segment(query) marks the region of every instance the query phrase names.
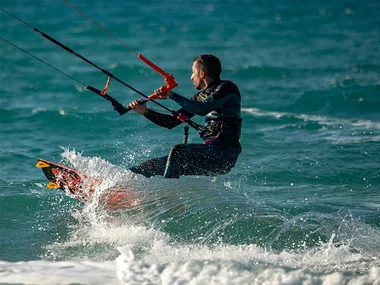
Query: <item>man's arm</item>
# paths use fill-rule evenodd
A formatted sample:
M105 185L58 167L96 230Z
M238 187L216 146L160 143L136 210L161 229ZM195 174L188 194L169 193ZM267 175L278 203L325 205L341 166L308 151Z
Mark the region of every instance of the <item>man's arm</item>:
M143 114L146 118L157 125L158 125L165 128L171 129L181 124L183 122L172 115L164 114L163 114L147 108L147 112ZM194 116L195 115L191 114L185 110L181 109L177 111L178 115L180 113L190 118Z
M197 115L204 116L212 111L216 110L217 109L227 102L228 100L232 99L236 99L237 95L233 94L230 94L223 97L217 100L214 100L211 96L207 98L207 99L203 101L193 100L188 99L176 93L172 92L169 98L173 100L180 105L180 106L188 111Z
M176 116L160 113L155 111L148 108L147 109L146 103L142 104L141 105L139 100L135 100L128 105L129 108L132 108L133 111L144 116L155 124L165 128L171 129L181 124L183 122L175 117ZM195 115L191 113L182 108L175 113L180 114L181 114L189 118L190 118L194 116Z

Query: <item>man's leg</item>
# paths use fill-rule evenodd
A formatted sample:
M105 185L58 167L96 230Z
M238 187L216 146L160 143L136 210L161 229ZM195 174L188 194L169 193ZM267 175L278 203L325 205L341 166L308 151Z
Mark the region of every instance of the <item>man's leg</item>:
M224 174L230 171L231 168L235 165L239 152L239 151L227 146L198 144L179 144L172 147L168 157L164 174L164 178L178 178L182 175L215 175Z
M136 166L129 169L130 170L135 173L140 174L148 178L157 175L164 175L165 168L168 156L163 157L151 159L144 162Z

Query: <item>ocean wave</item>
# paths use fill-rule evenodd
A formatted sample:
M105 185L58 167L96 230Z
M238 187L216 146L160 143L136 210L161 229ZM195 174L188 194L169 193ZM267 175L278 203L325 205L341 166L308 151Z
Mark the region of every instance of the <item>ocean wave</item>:
M368 142L378 142L380 138L378 134L380 127L380 122L378 121L352 118L341 118L337 117L308 114L303 114L291 112L283 112L262 110L257 108L242 108L242 112L259 119L255 123L257 129L264 132L271 130L276 130L287 129L297 131L301 130L310 131L318 131L309 134L308 138L310 139L314 136L317 140L321 138L331 141L336 144L354 144Z
M152 260L138 260L126 246L120 249L121 254L116 260L99 262L86 260L59 262L38 261L20 262L15 263L0 261L0 282L11 284L61 285L76 284L112 285L117 284L190 284L271 284L278 283L301 284L378 284L380 280L380 267L363 260L359 257L346 259L346 263L351 265L354 272L358 269L368 266L367 273L357 274L348 274L344 272L332 272L320 273L304 269L290 268L286 266L289 261L303 263L311 258L318 263L334 267L339 271L347 269L339 267L342 263L335 261L336 256L341 260L348 258L344 250L323 249L319 252L311 252L307 255L285 252L274 254L255 247L235 248L222 248L213 250L190 248L182 248L183 257L178 256L181 250L164 247L156 252L157 256L151 255ZM171 256L175 259L161 258L156 259L160 255L167 257ZM359 268L353 267L360 264ZM272 265L273 262L280 265Z
M71 213L73 219L77 221L61 239L44 247L46 251L44 258L53 261L74 260L86 258L93 260L111 260L118 256L117 248L127 246L138 260L158 261L163 263L176 260L181 263L190 257L197 261L203 254L209 259L220 259L214 253L223 248L220 253L231 259L232 253L238 254L254 249L250 256L255 262L300 268L307 268L324 272L334 267L327 258L321 263L311 257L320 251L339 252L338 256L332 262L351 270L352 263L371 262L377 259L380 251L379 236L379 229L372 225L367 225L360 219L355 217L349 209L330 213L319 212L317 207L305 212L301 210L295 213L285 212L270 202L263 203L260 199L254 200L238 193L231 187L217 183L212 180L190 178L171 181L160 179L145 179L137 176L126 169L118 167L98 157L84 157L79 153L67 149L63 154L63 160L82 173L86 173L86 180L101 179L102 183L95 186L94 198L85 204L82 210ZM112 211L99 198L110 189L120 185L134 193L142 202L124 209ZM273 262L265 258L265 252L276 255L280 252L286 254L296 254L291 260L278 260ZM344 260L339 261L340 254L344 254ZM263 259L257 259L261 253Z

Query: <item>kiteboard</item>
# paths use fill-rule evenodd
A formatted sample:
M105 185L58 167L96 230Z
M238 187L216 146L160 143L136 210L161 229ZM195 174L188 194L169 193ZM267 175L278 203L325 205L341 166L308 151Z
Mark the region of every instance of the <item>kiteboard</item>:
M84 174L74 169L57 163L42 159L38 159L36 167L41 169L48 180L47 188L52 189L58 189L62 190L70 196L84 203L86 203L91 200L97 186L103 182L97 179L88 182L88 177ZM98 198L101 203L111 210L116 210L128 208L141 204L141 198L139 198L137 194L130 190L126 189L122 186L118 186L108 190L103 193Z

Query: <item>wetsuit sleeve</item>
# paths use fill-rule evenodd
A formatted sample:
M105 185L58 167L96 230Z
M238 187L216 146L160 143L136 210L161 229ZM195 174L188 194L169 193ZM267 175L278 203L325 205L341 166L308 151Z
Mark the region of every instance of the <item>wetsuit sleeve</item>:
M229 100L236 97L238 96L234 94L231 94L224 96L219 99L215 99L211 96L207 98L207 99L203 101L195 100L188 99L174 92L173 92L170 97L173 100L177 103L184 109L188 111L197 115L204 116L213 111L217 109L227 102Z
M150 109L148 109L148 111L144 116L149 120L157 125L158 125L165 128L171 129L181 124L183 122L172 115L164 114L163 114ZM181 113L189 118L193 117L194 115L183 109L181 109L176 112L179 114Z

